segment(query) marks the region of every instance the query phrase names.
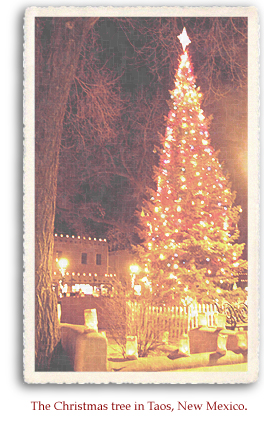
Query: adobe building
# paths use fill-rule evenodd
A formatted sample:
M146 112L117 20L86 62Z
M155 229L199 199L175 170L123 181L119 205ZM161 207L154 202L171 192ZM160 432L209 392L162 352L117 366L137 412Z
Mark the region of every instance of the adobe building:
M119 251L114 251L109 253L109 272L111 273L115 273L118 279L119 280L123 283L130 283L131 281L130 266L135 263L133 255L127 250L117 250Z
M60 234L54 234L54 241L53 264L53 284L58 290L58 294L73 295L78 294L91 295L106 295L110 288L113 278L117 275L108 272L108 245L106 239L100 239L82 236L72 236ZM67 266L64 268L60 267L61 259L67 259Z

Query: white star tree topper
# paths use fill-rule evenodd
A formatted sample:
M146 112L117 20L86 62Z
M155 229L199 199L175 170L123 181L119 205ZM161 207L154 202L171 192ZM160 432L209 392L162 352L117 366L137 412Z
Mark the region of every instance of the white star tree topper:
M185 51L187 44L188 46L191 42L191 41L188 36L186 30L185 26L182 32L178 37L178 38L180 41L182 45L184 51Z

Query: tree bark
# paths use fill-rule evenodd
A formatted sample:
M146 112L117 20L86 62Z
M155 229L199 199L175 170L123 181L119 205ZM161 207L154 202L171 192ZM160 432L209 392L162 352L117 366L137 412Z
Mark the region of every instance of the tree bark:
M52 271L53 239L59 154L63 122L70 89L78 63L82 46L89 31L99 18L36 18L35 83L35 194L35 329L35 370L40 371L48 370L53 351L59 340L59 327L57 313L57 297L52 288Z

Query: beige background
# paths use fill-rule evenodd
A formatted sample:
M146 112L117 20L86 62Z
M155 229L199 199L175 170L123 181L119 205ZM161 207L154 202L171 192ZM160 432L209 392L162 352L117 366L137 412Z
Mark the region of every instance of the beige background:
M1 76L1 127L1 192L2 196L1 221L2 240L1 261L2 268L1 343L1 389L0 402L2 427L8 429L8 433L20 433L23 429L29 436L37 434L41 435L61 433L66 436L78 433L83 434L92 434L91 427L96 429L96 434L100 435L108 432L115 435L148 433L158 435L166 433L191 435L194 431L199 436L212 432L217 436L225 433L246 435L251 433L262 424L263 416L263 346L260 350L260 377L256 383L243 385L160 385L130 386L126 384L118 386L110 385L27 385L23 383L22 342L22 245L22 112L22 28L24 11L29 3L13 0L5 4L2 16L1 29L1 49L2 59L0 72ZM31 401L37 400L53 405L55 401L109 403L113 401L121 403L145 403L149 401L174 404L178 401L202 403L207 401L230 402L244 402L249 410L242 412L191 412L178 412L172 413L147 411L141 412L80 412L76 411L62 412L50 411L40 412L32 411ZM253 3L258 7L263 22L263 3L259 0ZM259 240L258 231L253 229L255 236L255 248ZM259 196L257 188L251 201L254 202ZM252 166L256 177L257 162L253 161ZM258 322L257 317L254 321L254 335ZM43 2L35 0L33 4L42 6ZM229 3L219 0L218 5ZM56 5L64 5L59 0ZM143 0L141 4L149 5ZM191 4L202 4L196 1ZM99 4L91 1L90 4Z

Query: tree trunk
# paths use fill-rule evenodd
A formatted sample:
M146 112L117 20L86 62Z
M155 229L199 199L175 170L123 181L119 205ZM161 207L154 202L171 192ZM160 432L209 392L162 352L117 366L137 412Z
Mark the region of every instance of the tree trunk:
M37 18L36 23L35 82L36 86L35 91L36 108L35 113L35 288L36 292L35 299L35 367L37 371L48 370L53 351L59 340L59 327L57 313L57 297L52 288L52 271L53 239L59 154L63 122L69 92L77 66L82 46L88 32L99 18Z

